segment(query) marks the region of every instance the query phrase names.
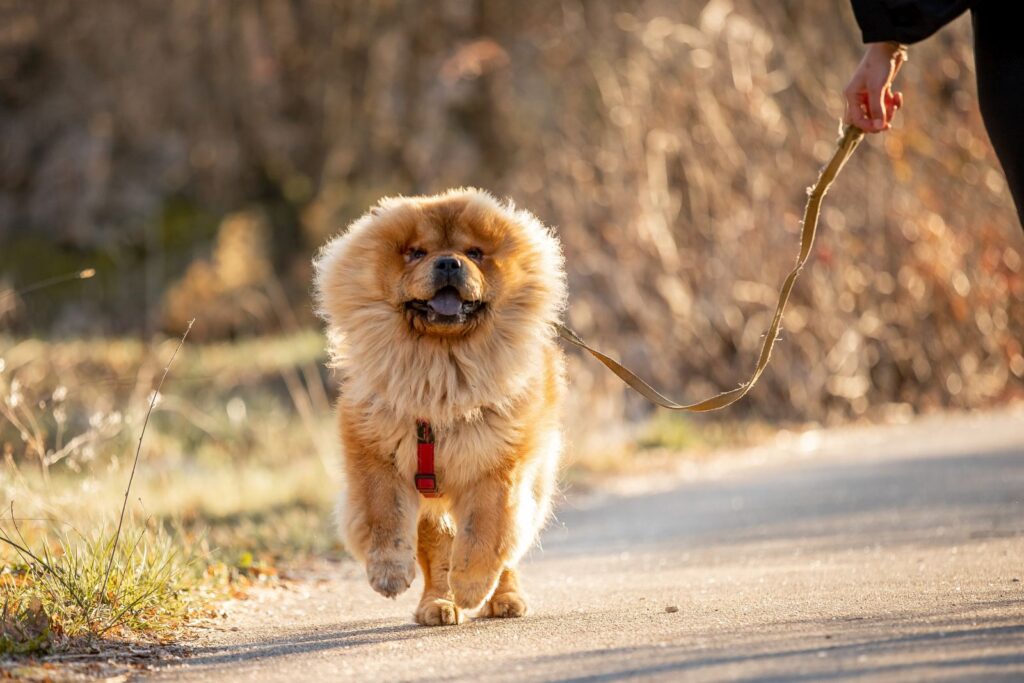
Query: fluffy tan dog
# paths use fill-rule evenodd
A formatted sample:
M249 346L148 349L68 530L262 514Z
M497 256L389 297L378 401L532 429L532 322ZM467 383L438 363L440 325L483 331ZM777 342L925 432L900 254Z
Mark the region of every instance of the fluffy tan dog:
M514 569L547 519L561 447L560 408L564 391L564 360L552 327L564 307L566 288L561 249L553 233L530 214L474 189L459 189L438 196L384 199L323 248L315 263L319 311L328 324L331 351L342 379L338 409L347 485L339 510L346 547L365 564L370 586L388 598L402 593L413 581L417 559L424 575L424 591L414 618L423 625L460 624L464 611L482 606L480 617L522 617L528 609ZM433 472L423 472L425 451L433 450ZM417 434L418 421L429 425Z

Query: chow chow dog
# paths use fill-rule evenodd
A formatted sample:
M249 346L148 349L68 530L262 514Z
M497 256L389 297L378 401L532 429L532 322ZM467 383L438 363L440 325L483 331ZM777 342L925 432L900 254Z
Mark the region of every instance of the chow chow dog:
M475 189L460 189L433 196L385 198L322 248L314 263L318 310L328 327L328 345L341 382L338 412L346 486L338 510L346 548L365 565L370 586L385 597L395 597L410 587L418 560L425 586L414 616L418 624L457 625L475 607L483 617L521 617L528 609L515 569L549 515L561 447L560 412L564 391L564 358L556 343L555 323L561 318L567 292L561 247L553 233L529 213Z

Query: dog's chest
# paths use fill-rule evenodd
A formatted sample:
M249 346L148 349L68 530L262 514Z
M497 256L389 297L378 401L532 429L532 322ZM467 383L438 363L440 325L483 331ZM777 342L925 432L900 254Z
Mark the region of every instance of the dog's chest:
M480 414L466 420L449 425L432 424L433 437L434 465L439 487L444 490L446 484L460 487L472 483L484 472L491 470L507 457L515 442L516 435L509 422L492 415ZM395 465L402 476L412 482L418 464L417 453L418 445L415 420L399 429L400 435L394 449Z

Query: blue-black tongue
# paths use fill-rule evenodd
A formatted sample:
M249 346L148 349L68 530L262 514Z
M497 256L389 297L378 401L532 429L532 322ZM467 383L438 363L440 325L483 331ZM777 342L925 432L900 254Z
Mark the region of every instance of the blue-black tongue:
M429 308L437 314L445 316L452 316L456 315L461 311L462 305L462 300L457 291L454 287L444 287L435 294L435 295L428 303Z

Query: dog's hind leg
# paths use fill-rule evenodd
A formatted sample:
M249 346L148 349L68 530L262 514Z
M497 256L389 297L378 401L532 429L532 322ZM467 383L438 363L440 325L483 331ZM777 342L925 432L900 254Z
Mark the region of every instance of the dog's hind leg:
M453 594L449 584L449 577L454 529L450 520L446 515L440 517L430 514L421 517L418 528L417 556L424 578L424 591L414 616L417 623L428 626L460 624L463 617L461 611L453 601Z
M504 568L494 593L481 609L477 616L487 618L509 618L526 616L527 606L525 597L519 585L518 573L515 568Z

